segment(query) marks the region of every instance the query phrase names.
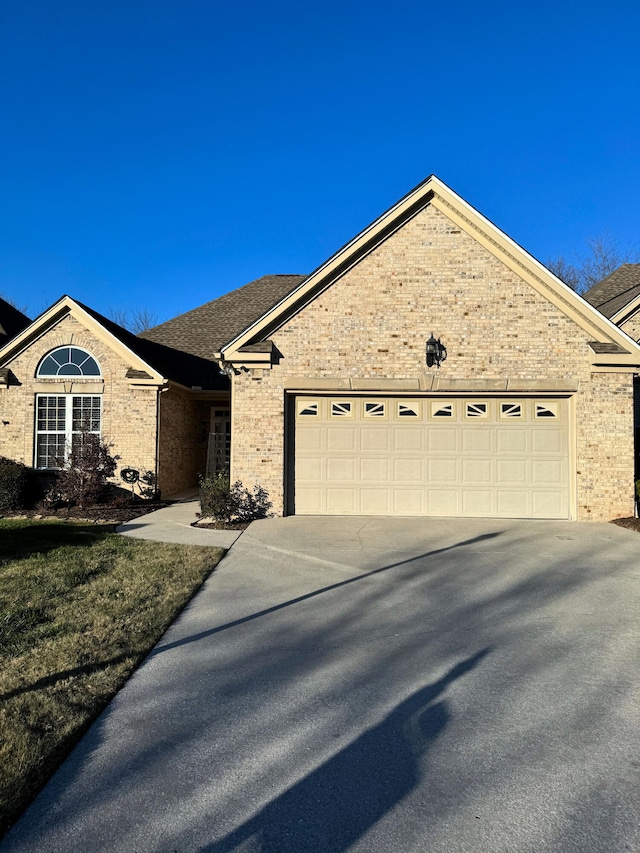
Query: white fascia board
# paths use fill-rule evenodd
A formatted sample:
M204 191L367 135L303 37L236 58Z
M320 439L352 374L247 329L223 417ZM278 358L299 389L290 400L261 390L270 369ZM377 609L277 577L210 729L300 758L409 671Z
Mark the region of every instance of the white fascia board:
M233 362L239 358L238 350L289 307L297 302L325 277L329 278L332 271L344 264L341 274L347 269L349 256L353 254L355 263L359 249L371 242L370 251L374 248L376 234L393 234L394 226L401 227L405 220L403 214L414 215L429 203L433 203L446 217L457 216L460 226L475 239L482 237L486 248L507 264L589 333L598 332L605 338L618 343L630 349L634 360L640 357L640 346L617 326L576 293L505 233L435 176L431 175L384 213L320 266L294 290L226 345L216 357Z
M430 176L395 204L335 253L313 272L292 291L284 297L272 308L234 338L222 347L221 352L214 354L216 358L233 361L238 349L248 341L273 318L309 291L343 261L372 239L396 218L400 219L401 213L419 203L422 196L426 205L432 190L432 181L439 181L434 176Z
M640 307L640 295L639 295L617 312L611 317L612 322L617 324L625 321L631 317Z

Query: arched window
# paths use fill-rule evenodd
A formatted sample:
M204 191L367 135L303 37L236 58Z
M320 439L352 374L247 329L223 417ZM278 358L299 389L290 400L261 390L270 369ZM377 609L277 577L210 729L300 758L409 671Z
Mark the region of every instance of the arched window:
M36 426L35 467L43 469L60 468L64 466L76 448L90 435L99 437L101 433L102 411L101 397L95 394L59 393L36 394ZM96 359L88 352L81 348L73 346L63 346L53 350L42 359L36 372L38 378L100 377L101 373Z
M95 377L101 375L99 366L95 358L88 352L78 347L72 346L64 346L54 350L44 357L37 370L36 376L40 378L63 377Z

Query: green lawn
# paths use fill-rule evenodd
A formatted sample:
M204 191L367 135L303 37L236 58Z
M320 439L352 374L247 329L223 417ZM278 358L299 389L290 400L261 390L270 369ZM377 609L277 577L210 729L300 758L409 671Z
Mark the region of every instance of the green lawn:
M128 539L112 533L113 528L91 524L28 520L0 520L0 837L28 803L210 573L225 552L221 549L164 544Z

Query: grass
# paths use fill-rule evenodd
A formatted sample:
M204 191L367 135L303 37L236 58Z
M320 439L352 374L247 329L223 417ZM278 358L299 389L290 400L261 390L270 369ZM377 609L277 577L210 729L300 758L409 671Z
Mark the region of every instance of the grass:
M108 525L26 520L0 520L0 838L18 816L214 568L224 553L222 549L174 545L129 539L116 535Z

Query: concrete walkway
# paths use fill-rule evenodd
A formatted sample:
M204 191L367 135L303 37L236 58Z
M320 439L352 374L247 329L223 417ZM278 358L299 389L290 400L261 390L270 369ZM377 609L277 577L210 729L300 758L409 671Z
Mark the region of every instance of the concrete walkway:
M196 489L183 494L172 496L174 503L167 507L131 520L117 527L115 531L127 537L179 544L222 547L228 550L238 538L243 531L223 530L209 530L191 526L199 518L200 506Z
M640 682L640 551L638 534L612 525L488 520L291 517L253 522L0 846L0 853L439 853L627 853L640 850Z

